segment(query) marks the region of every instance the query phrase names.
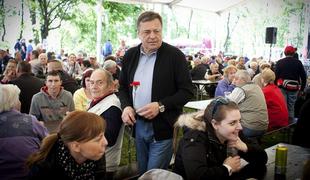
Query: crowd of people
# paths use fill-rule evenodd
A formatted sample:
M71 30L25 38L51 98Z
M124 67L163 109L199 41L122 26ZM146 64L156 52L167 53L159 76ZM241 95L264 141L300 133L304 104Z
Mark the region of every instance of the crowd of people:
M30 40L27 48L24 39L18 41L14 47L16 53L13 59L7 51L0 48L1 71L0 100L0 179L117 179L116 173L121 160L121 154L125 126L133 128L132 135L135 140L139 176L153 169L168 169L174 152L175 158L173 172L185 179L219 179L259 177L263 175L258 169L264 169L267 159L267 154L256 141L268 131L286 126L295 120L295 103L306 87L306 73L300 61L295 57L296 49L288 45L283 52L287 56L273 65L260 58L249 60L244 57L226 57L221 53L216 56L205 56L198 54L193 57L184 55L179 49L162 41L162 18L157 12L147 11L139 16L137 22L138 36L142 43L129 49L121 40L121 47L112 56L112 45L110 41L106 42L103 49L104 62L100 65L96 56L90 55L86 58L82 53L65 54L63 50L57 56L40 48L34 49ZM194 97L192 80L201 80L218 81L207 89L210 98L216 97L204 111L190 114L183 114L183 106ZM298 141L307 134L305 126L310 127L306 119L309 115L307 109L310 100L300 107L299 120L303 125L297 125L294 137L299 145L309 147L309 143ZM184 131L183 136L178 144L174 131L182 126ZM244 168L241 164L241 157L249 162ZM226 154L229 149L233 154Z

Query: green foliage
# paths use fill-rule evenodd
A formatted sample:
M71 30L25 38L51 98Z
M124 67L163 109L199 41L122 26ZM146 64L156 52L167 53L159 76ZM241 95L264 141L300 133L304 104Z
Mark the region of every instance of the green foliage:
M66 21L70 23L72 29L75 29L76 33L69 33L65 30L62 30L63 36L65 36L61 44L70 49L83 50L91 53L95 53L96 48L96 40L97 36L96 31L97 16L94 5L97 3L94 1L83 1L87 3L81 3L73 9L72 18ZM136 37L135 17L136 19L143 9L141 6L122 4L121 3L109 2L104 1L103 8L104 6L104 16L108 16L104 19L109 21L103 21L102 32L102 45L106 40L110 39L114 47L113 49L115 50L122 36L131 37Z

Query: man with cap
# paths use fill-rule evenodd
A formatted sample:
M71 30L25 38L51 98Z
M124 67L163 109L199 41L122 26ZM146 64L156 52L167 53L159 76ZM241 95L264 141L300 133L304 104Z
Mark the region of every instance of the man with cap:
M279 60L276 64L275 71L276 77L275 81L280 88L286 100L289 113L289 118L291 122L294 118L294 107L298 94L299 90L301 93L304 89L306 84L306 73L302 64L298 59L294 58L294 55L297 49L292 46L286 46L284 53L286 57L282 59Z

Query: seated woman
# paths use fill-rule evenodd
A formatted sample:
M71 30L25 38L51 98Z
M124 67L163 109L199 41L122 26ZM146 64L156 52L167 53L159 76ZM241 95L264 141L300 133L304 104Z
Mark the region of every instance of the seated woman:
M174 172L181 175L185 179L195 180L196 179L225 179L236 178L245 179L251 177L256 177L265 174L261 172L264 170L267 159L267 153L258 145L245 138L242 134L242 127L240 123L241 116L237 104L222 97L218 97L210 103L203 114L193 114L181 115L174 127L185 127L186 130L179 144L175 159L175 165ZM242 168L241 165L241 158L245 159L249 164ZM228 150L232 150L235 152L229 155L227 150Z
M0 75L0 84L7 84L12 80L16 78L16 74L17 62L15 59L10 59L8 62L8 63L4 71L3 75Z
M231 84L235 76L236 71L237 73L237 68L231 64L224 69L224 78L218 82L218 84L215 91L215 97L221 96L225 96L224 92L232 92L235 87L235 86Z
M29 155L39 150L39 145L44 137L48 134L47 129L44 127L42 125L35 117L28 114L20 113L19 109L21 104L19 100L20 89L15 85L9 84L4 85L0 85L0 153L0 179L27 179L27 174L28 172L24 165L25 161Z
M206 72L205 76L204 76L206 80L212 81L213 82L221 80L223 78L221 73L219 71L219 65L217 63L213 63L211 64L210 65L210 70ZM214 97L215 92L216 88L216 85L214 84L212 84L206 87L206 91L207 91L210 97Z
M73 95L73 99L75 107L76 110L87 111L87 110L92 99L92 97L90 93L90 82L89 84L90 77L93 71L91 68L83 73L82 80L82 88L78 89Z
M105 175L105 160L103 156L107 145L107 141L104 135L104 131L106 126L105 122L101 117L89 112L77 111L73 111L66 116L60 124L58 133L55 133L50 135L44 139L40 149L37 153L32 154L28 159L27 164L30 169L29 179L103 179Z
M288 125L288 111L284 96L283 95L281 91L274 83L275 77L275 73L270 69L268 68L263 71L261 75L263 87L262 91L263 91L265 98L267 106L269 123L268 126L268 130L273 130L278 128L283 127Z

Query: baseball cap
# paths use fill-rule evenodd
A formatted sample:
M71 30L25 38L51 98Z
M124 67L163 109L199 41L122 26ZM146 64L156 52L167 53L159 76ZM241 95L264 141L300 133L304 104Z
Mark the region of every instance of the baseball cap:
M284 52L286 54L294 54L295 53L297 49L292 46L286 46Z

